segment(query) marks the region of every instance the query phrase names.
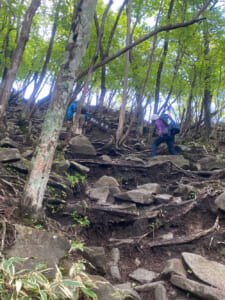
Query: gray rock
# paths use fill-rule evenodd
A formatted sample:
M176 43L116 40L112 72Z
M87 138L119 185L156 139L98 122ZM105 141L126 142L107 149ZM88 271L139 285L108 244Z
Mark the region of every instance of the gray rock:
M92 291L96 293L97 297L98 300L126 300L130 299L130 296L128 294L124 299L124 290L115 287L111 284L104 278L100 276L93 275L89 275L90 280L93 282L95 282L96 288L92 288Z
M225 160L220 157L218 157L214 155L208 155L202 158L198 161L198 165L197 166L199 170L209 171L217 169L221 169L225 168Z
M173 196L168 194L158 194L153 197L157 200L157 201L161 203L166 202L168 202L172 200Z
M152 281L160 275L152 271L147 270L142 268L138 268L133 272L130 275L129 273L129 278L138 282L142 283L142 284L151 282Z
M111 251L111 255L112 259L115 264L119 264L118 263L120 259L120 252L119 248L113 248Z
M112 159L107 155L103 155L99 158L106 162L112 162Z
M174 274L186 277L187 275L186 271L184 267L181 259L174 258L167 261L166 265L162 272L162 277L168 278L172 275Z
M172 284L184 290L192 293L197 296L201 299L210 300L224 300L225 298L225 294L223 291L216 288L211 287L201 283L188 279L182 276L174 275L171 278L171 280Z
M96 182L96 186L103 186L114 187L118 187L119 185L118 181L113 177L109 176L103 176Z
M159 165L159 166L166 161L170 161L174 164L184 169L188 169L190 164L188 160L187 160L181 155L159 155L152 158L148 161L147 166L150 167L157 165Z
M143 189L139 188L139 189L127 191L128 192L122 192L115 195L116 198L125 201L131 201L135 203L145 204L149 204L153 203L154 199L153 194L147 189Z
M146 190L150 193L153 194L159 194L160 192L160 185L157 183L146 183L148 184L139 185L138 184L137 189Z
M0 148L0 162L3 162L16 161L21 159L21 156L19 150L16 148Z
M224 291L225 293L225 265L218 263L217 262L208 260L201 256L193 253L182 253L182 256L184 259L189 268L193 271L194 275L204 282L205 282Z
M119 284L115 285L115 287L120 288L118 289L123 291L123 295L128 297L127 298L127 299L140 300L141 300L141 298L138 294L134 289L133 290L130 282L125 282L127 283Z
M0 141L0 147L4 147L17 148L18 146L19 145L8 137L6 137Z
M160 284L159 283L156 287L154 292L155 300L168 300L166 289L164 285Z
M105 251L103 247L89 247L84 249L82 253L83 257L92 263L96 270L100 275L105 275L106 271L106 258Z
M41 264L46 264L48 268L54 269L45 273L49 278L53 278L56 271L55 266L59 264L59 260L66 254L70 248L70 242L65 238L56 234L52 234L47 232L16 224L15 226L17 233L15 242L13 246L6 252L7 257L23 257L21 258L30 257L34 257L37 259L30 259L24 263L23 269L25 268L30 269L34 269L36 265Z
M165 240L169 240L173 239L174 235L172 232L170 232L165 234L164 234L160 236L160 239Z
M74 155L74 158L76 158L76 154L84 155L89 156L96 156L96 151L94 147L86 136L80 135L75 137L74 137L70 140L69 145L71 149L72 155Z
M24 173L28 173L29 167L30 169L31 162L22 157L21 160L14 162L13 161L10 165L12 166L19 171Z
M33 153L33 150L29 150L29 149L25 151L22 153L22 155L25 159L26 158L32 157Z
M177 204L181 204L183 202L181 197L173 197L173 200L172 201Z
M186 200L194 198L196 193L196 189L192 186L191 185L179 184L177 188L174 191L174 196L180 196L184 199Z
M106 186L101 186L99 187L93 188L89 188L86 192L86 193L90 199L91 199L98 202L98 204L103 204L107 202L108 197L110 193L109 188Z
M218 196L217 197L215 200L215 203L216 207L224 211L225 211L225 192L224 192Z
M71 166L73 167L78 171L83 174L87 174L90 170L89 168L78 163L74 161L70 161Z
M110 265L109 269L110 267L110 272L112 277L117 280L121 280L121 275L119 269L117 265Z
M139 292L146 292L151 291L157 287L157 285L161 284L165 284L164 283L163 281L155 281L157 282L147 283L142 285L138 285L134 287L135 290Z

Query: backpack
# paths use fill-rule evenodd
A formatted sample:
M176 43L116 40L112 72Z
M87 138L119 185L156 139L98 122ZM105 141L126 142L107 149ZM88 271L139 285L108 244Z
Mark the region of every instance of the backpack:
M166 125L162 130L163 135L169 135L167 136L179 134L180 130L179 126L176 123L170 116L166 114L162 114L162 116L161 114L159 118L164 124L165 125Z

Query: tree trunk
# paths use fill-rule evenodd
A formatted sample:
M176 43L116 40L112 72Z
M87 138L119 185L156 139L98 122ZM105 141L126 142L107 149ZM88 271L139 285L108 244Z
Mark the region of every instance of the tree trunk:
M182 125L181 132L182 130L182 135L185 136L188 130L189 129L191 128L192 118L193 113L192 110L192 109L193 91L195 86L197 74L195 65L194 64L193 72L193 76L191 84L190 91L188 99L187 107L187 111L183 126Z
M7 71L6 75L1 85L0 92L0 118L2 118L5 112L10 94L11 89L16 76L17 71L21 61L25 48L27 42L29 38L30 28L31 28L32 20L39 6L40 6L41 0L32 0L32 1L25 15L21 30L21 33L18 41L17 46L13 54L10 67Z
M114 1L110 0L104 12L102 19L101 27L99 31L98 25L97 27L96 25L97 34L97 38L95 50L89 70L85 81L84 86L82 93L76 113L76 118L74 118L73 127L72 125L71 130L73 130L73 132L76 132L79 127L79 123L81 111L83 105L85 101L88 90L89 83L93 72L93 67L95 63L97 60L100 48L102 36L103 36L104 30L105 20L106 18L111 5L114 3L112 2ZM97 18L96 13L94 17L95 21L96 22L97 22Z
M159 97L160 91L161 77L163 69L164 63L165 60L168 52L168 34L167 32L166 37L164 43L163 50L163 54L160 62L159 65L157 72L156 82L155 97L154 113L157 113L159 104ZM167 18L168 22L170 20L175 0L171 0L170 3L169 11L168 12Z
M81 0L77 7L76 12L74 8L74 15L63 61L59 73L51 99L50 104L45 117L39 142L35 152L28 178L24 190L24 196L21 203L22 208L35 212L41 211L43 199L50 173L54 155L58 139L63 122L70 99L75 80L82 62L89 40L92 23L97 0ZM77 4L75 0L75 6Z
M107 56L108 58L110 48L114 34L116 30L120 17L126 4L128 0L124 0L124 1L121 6L117 15L115 22L111 31L110 34L105 53L101 44L100 50L101 60L104 60ZM105 97L106 93L106 77L105 79L106 71L106 65L103 65L101 75L101 91L99 105L99 110L101 111L103 107Z
M116 133L116 146L120 145L119 144L119 141L123 133L125 118L125 109L127 101L127 88L128 84L129 64L129 52L130 51L126 52L125 65L124 77L123 90L123 95L122 102L120 110L119 121L118 127ZM130 43L130 36L131 20L131 16L132 0L128 0L127 17L127 28L126 41L126 45L129 45Z
M52 28L51 37L50 39L46 57L45 60L40 76L37 82L34 86L34 88L29 100L27 103L27 105L26 109L27 109L26 113L30 119L34 110L35 102L40 91L41 86L44 80L45 76L47 72L47 68L50 60L54 42L55 34L56 34L57 24L59 16L59 10L60 0L59 0L56 7L56 10L54 18L54 22Z
M131 118L130 123L124 135L120 138L119 145L120 145L125 142L129 135L136 118L137 115L141 106L144 94L144 93L148 80L151 70L153 59L153 58L157 43L157 35L154 36L153 44L151 52L149 56L149 62L145 80L144 84L142 87L140 95L138 95L137 100L137 104L133 114ZM157 27L160 18L162 6L163 1L161 0L160 8L156 20L155 27Z
M205 21L204 24L203 28L203 32L205 44L205 51L204 49L205 58L206 72L204 80L204 88L203 105L204 117L205 131L205 135L208 139L211 129L211 114L210 109L211 111L211 105L212 97L210 79L211 81L211 71L212 71L210 66L209 55L210 50L209 45L209 38L207 21Z

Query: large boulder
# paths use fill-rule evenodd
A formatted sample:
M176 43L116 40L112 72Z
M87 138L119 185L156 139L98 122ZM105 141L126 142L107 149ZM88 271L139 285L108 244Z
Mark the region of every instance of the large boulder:
M72 156L76 157L77 154L81 155L92 156L96 156L96 151L94 147L87 137L82 135L79 135L74 137L70 140L69 145L72 155Z
M193 280L188 279L182 276L177 275L173 275L171 279L172 284L179 288L192 293L193 294L199 297L199 299L212 300L224 300L225 298L225 293L222 291L216 288L214 288L205 284L197 282Z
M42 230L38 230L33 228L21 225L16 224L15 227L17 233L15 242L11 248L6 253L7 257L19 257L23 258L30 257L35 257L35 259L30 259L25 262L23 268L30 269L34 269L39 264L46 264L48 268L52 269L44 274L50 278L53 278L55 274L56 270L56 265L58 265L61 258L68 253L69 248L70 250L70 245L69 241L65 238L57 234L52 234Z
M199 160L196 166L197 166L198 170L203 171L210 171L218 169L222 169L225 168L225 159L220 158L222 157L211 155L207 155Z
M214 261L207 260L207 259L199 255L193 253L189 253L183 252L182 255L185 261L189 268L193 271L194 275L204 282L208 283L210 285L218 288L224 291L225 294L225 265L218 263Z

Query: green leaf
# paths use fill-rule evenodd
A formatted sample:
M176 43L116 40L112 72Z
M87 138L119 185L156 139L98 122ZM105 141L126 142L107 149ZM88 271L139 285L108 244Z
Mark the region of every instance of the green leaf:
M43 291L40 290L41 299L43 300L47 300L47 294Z
M50 285L50 289L51 289L61 284L59 283L61 282L55 282Z
M98 300L96 294L89 289L85 288L81 288L82 292L87 295L91 297L93 298L91 299Z
M62 283L67 285L79 287L82 287L83 285L81 282L69 280L63 280Z
M35 283L32 283L26 280L22 281L28 286L31 288L35 289L39 289L39 285Z
M47 268L46 264L38 264L35 268L35 270L38 270L43 268Z

